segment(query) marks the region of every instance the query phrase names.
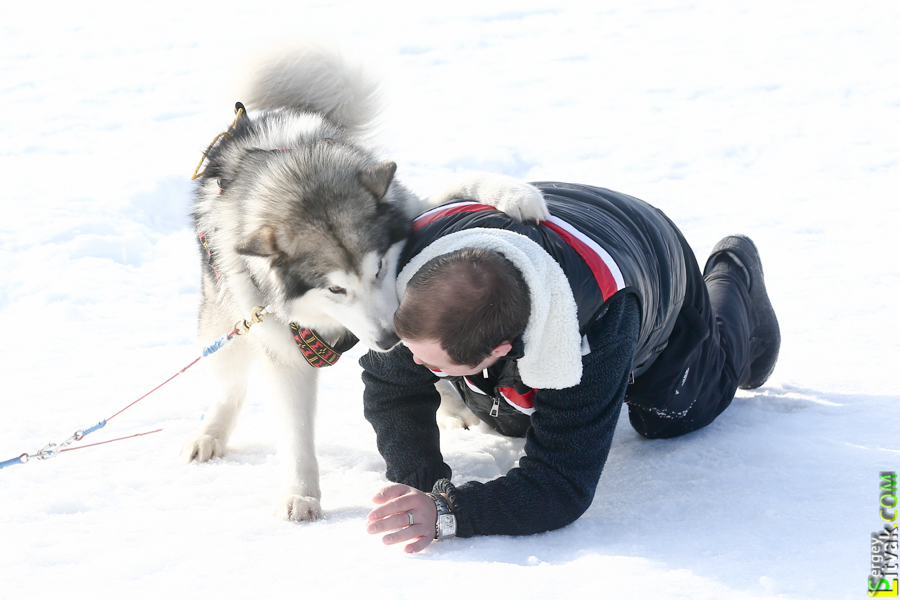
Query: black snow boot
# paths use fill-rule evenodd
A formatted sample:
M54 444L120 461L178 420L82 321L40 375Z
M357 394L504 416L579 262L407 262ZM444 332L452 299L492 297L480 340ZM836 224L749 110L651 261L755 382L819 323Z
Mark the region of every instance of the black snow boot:
M749 287L749 297L757 326L750 332L749 349L750 372L747 380L740 383L739 387L743 389L754 389L764 384L774 369L779 352L781 339L779 325L766 291L761 262L757 248L751 239L743 235L734 235L721 239L713 249L704 269L704 276L708 275L720 260L729 260L742 270Z

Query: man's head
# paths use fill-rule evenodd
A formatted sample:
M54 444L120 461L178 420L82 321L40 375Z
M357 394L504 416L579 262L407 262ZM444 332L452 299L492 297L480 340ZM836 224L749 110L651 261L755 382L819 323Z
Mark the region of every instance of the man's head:
M500 253L476 248L464 248L435 258L424 264L410 280L394 320L396 332L421 363L446 372L450 375L475 373L488 366L511 350L511 342L525 330L530 313L529 291L520 271Z

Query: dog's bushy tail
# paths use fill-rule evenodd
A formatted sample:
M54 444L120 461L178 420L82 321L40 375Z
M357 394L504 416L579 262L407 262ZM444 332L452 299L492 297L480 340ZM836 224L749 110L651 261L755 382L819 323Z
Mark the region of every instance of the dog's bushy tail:
M381 107L380 82L364 69L362 64L356 63L336 49L324 43L315 42L272 51L249 64L248 73L243 82L240 100L251 110L260 109L295 108L321 114L327 119L344 127L352 135L364 135L374 126Z

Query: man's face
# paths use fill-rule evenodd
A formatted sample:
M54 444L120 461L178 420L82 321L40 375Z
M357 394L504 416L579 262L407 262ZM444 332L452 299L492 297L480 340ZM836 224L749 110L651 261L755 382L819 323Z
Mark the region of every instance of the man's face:
M503 344L499 346L481 363L475 367L454 364L450 358L437 341L420 341L400 340L412 352L414 361L418 364L425 366L433 371L439 371L448 376L461 376L477 374L492 365L502 356L506 355L512 347L508 344Z

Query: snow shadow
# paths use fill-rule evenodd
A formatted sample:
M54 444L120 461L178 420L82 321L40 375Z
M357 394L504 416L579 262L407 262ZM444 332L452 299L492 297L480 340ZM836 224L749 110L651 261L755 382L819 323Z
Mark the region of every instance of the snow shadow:
M474 538L470 544L448 544L436 549L433 559L454 561L491 560L527 566L567 563L588 555L643 557L668 570L690 569L693 573L742 590L761 586L769 593L819 594L825 590L845 589L849 582L866 577L865 555L835 541L856 537L864 548L870 532L880 527L876 514L878 473L900 460L900 442L887 431L879 431L871 415L896 409L899 397L834 393L783 384L742 393L714 423L700 431L670 440L646 440L633 431L623 408L612 449L592 506L578 521L559 531L519 538ZM823 552L830 568L823 569Z

